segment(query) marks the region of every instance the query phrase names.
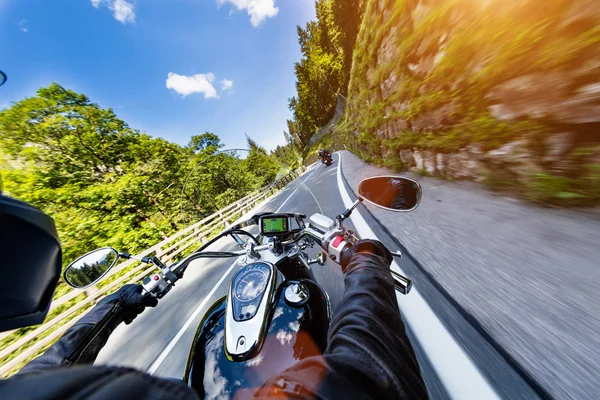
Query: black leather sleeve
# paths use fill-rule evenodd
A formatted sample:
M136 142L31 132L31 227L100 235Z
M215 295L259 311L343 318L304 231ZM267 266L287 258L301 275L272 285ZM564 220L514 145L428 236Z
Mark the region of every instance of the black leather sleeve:
M116 292L104 298L89 312L74 325L66 331L64 335L43 354L22 368L19 374L26 373L75 364L90 364L94 362L97 356L108 340L109 336L121 322L132 320L147 307L155 307L158 301L150 296L143 296L141 285L129 284L123 286Z
M106 343L111 333L123 320L119 304L100 303L73 326L66 331L64 335L43 354L32 361L20 370L19 374L23 374L53 368L75 364L90 364L94 362L98 354Z
M74 366L68 369L62 368L54 368L41 373L19 374L5 380L0 380L0 398L5 399L49 400L64 399L115 400L125 399L148 400L197 400L198 396L182 382L163 379L129 368L111 367Z
M351 398L356 399L423 399L428 397L412 347L405 332L405 328L398 308L396 296L389 270L390 260L373 254L356 253L346 269L345 292L329 330L329 342L324 355L305 359L279 376L271 379L257 395L258 399L281 391L291 398L305 398L313 395L325 399Z

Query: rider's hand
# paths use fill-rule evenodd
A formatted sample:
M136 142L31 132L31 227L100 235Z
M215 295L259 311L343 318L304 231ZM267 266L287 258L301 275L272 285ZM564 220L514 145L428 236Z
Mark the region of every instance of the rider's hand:
M391 264L393 257L387 248L380 242L376 240L368 239L363 239L355 243L354 246L350 247L344 251L342 253L340 257L340 264L344 273L353 256L356 253L362 253L373 254L385 258L388 262L388 264Z
M127 324L131 323L140 313L144 311L145 307L154 307L158 304L158 300L154 297L148 294L142 295L143 286L135 284L127 284L122 287L116 292L102 299L100 303L118 304L121 308L120 314L121 313L123 321Z

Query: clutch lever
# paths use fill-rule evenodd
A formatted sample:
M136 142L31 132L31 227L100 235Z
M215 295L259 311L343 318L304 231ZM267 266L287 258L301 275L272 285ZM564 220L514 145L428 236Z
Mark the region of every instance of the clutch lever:
M408 294L412 287L412 281L402 275L390 270L394 283L394 287L403 294ZM393 256L401 258L403 254L399 251L389 251Z
M409 293L412 287L412 281L402 275L390 270L394 283L394 287L403 294L405 295Z

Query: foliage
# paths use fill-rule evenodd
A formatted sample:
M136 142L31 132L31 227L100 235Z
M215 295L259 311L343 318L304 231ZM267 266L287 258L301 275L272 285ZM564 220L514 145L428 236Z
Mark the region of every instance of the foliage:
M0 169L5 193L37 206L55 219L63 247L65 265L81 254L98 247L109 246L134 252L147 248L178 230L238 199L276 178L279 168L263 149L253 147L247 159L231 154L217 153L223 146L218 136L208 132L192 137L188 146L184 147L142 133L130 127L110 110L99 107L85 96L64 88L56 83L39 90L36 96L17 102L0 113ZM56 293L65 294L60 285ZM187 177L186 191L181 192ZM180 211L180 200L183 196L183 207Z
M531 176L525 177L498 163L487 166L488 174L484 182L498 189L516 190L530 200L547 204L597 204L599 200L592 158L580 157L573 153L567 155L569 167L565 169L563 160L555 168L545 155L550 149L546 141L548 134L567 131L575 134L574 147L590 142L599 143L589 127L555 123L549 115L502 121L491 116L490 107L496 101L494 92L502 83L524 76L565 76L569 94L600 80L600 71L597 67L600 44L599 15L592 2L584 0L543 2L536 0L517 2L454 0L440 2L395 0L367 0L353 54L353 61L345 120L338 123L333 133L334 146L343 144L365 160L397 170L403 168L398 152L403 149L432 151L436 153L454 153L474 146L483 153L524 138L533 164ZM501 100L510 106L511 97L505 94Z
M317 0L315 3L317 20L308 22L305 28L298 27L299 41L302 57L295 65L297 95L289 100L289 108L293 111L294 119L289 128L289 132L295 143L303 147L318 129L326 124L334 115L338 93L346 93L350 77L352 52L358 31L362 14L362 0Z
M365 141L378 141L377 133L385 124L401 122L402 128L390 130L384 137L421 148L437 148L447 151L454 151L467 143L478 142L489 148L497 147L513 138L514 127L492 118L488 115L489 91L500 83L526 74L570 71L585 64L586 60L598 53L599 31L590 21L573 17L579 6L571 1L558 0L542 4L537 0L505 4L499 1L479 2L456 0L441 2L410 2L402 0L369 0L353 56L353 70L349 90L348 117L354 130L365 134ZM581 74L577 83L581 85L596 81L600 76L596 68L580 68ZM444 107L449 108L440 124L432 123L424 128L419 127L434 120L434 114ZM547 134L552 129L545 120L532 128Z
M600 201L600 165L594 164L588 164L584 170L582 176L575 178L546 173L533 174L527 184L525 190L524 197L531 201L546 204L561 206L578 206L596 204Z
M291 170L297 169L300 165L300 156L296 148L291 144L284 146L278 146L271 152L272 156L276 158L283 166Z
M266 150L260 146L253 140L247 136L247 141L250 152L248 156L245 160L245 166L247 170L254 171L255 175L260 178L260 182L259 186L263 186L275 180L282 167L276 160L268 155ZM287 169L285 173L290 172Z

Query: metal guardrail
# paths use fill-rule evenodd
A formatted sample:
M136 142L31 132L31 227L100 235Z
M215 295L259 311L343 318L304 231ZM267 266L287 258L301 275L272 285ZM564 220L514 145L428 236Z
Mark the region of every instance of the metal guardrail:
M168 238L136 255L137 257L156 256L160 258L163 263L168 263L198 242L205 243L209 238L210 233L221 226L226 229L229 225L229 221L247 213L255 207L257 203L265 200L271 195L288 184L305 171L306 167L301 167L277 181L252 193L220 210L198 222L176 233ZM70 317L85 306L91 307L97 300L114 289L124 284L138 282L155 270L154 266L149 267L135 260L128 260L118 265L107 274L104 279L108 278L129 269L125 274L102 288L94 287L83 290L74 289L52 302L50 311L85 293L86 298L60 313L9 345L0 352L0 360L17 351L25 345L34 340L57 324ZM51 344L59 338L67 329L75 324L86 313L82 313L73 318L55 331L44 337L9 361L0 366L0 376L10 375L13 369L28 359L39 354L46 346ZM0 336L0 341L7 338L16 331L10 331ZM136 267L130 268L137 263Z

